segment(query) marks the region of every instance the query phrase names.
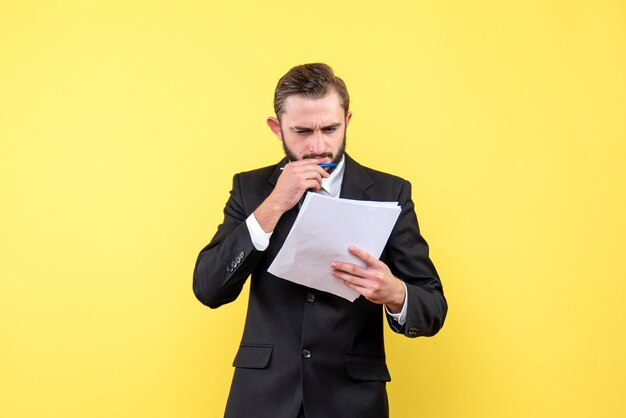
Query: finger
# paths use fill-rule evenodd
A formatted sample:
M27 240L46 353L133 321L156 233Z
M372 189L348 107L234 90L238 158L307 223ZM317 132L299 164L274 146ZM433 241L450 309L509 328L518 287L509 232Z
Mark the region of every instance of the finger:
M325 178L329 177L330 174L323 168L318 165L314 164L315 165L311 165L303 166L299 167L301 173L305 174L309 176L314 176L320 178Z
M318 172L313 170L305 172L301 175L308 181L315 181L319 183L321 186L322 182L322 178Z
M305 158L307 159L298 160L291 162L285 166L290 165L294 167L303 166L314 166L323 162L328 159L324 158Z
M285 165L282 169L282 173L298 173L312 169L317 165L309 162L304 162L301 160L297 160L299 161L290 162Z
M335 270L347 273L353 276L363 277L364 278L368 277L368 270L355 265L351 263L335 262L335 261L331 263L331 267Z
M364 281L365 285L353 280L354 281L343 280L344 284L350 288L354 290L367 299L375 303L380 303L375 296L375 290L369 286L365 286L370 283Z
M305 190L309 190L307 189L313 190L316 192L320 190L322 187L321 181L320 180L310 179L306 181L305 186Z
M309 169L314 170L322 177L328 177L330 174L323 168L317 165L321 163L329 160L326 158L312 158L308 159L300 160L288 163L285 167L290 166L294 169L300 169L305 170Z
M288 181L294 182L295 181L298 187L305 190L312 187L311 182L318 184L320 188L322 183L322 178L318 172L313 169L308 170L304 170L297 168L288 171L284 170L281 175L285 177Z
M338 270L333 270L332 273L334 277L338 279L343 281L347 285L354 288L367 289L369 283L367 279L360 278Z
M354 290L360 294L364 296L367 292L368 294L368 290L365 288L358 286L346 281L344 281L344 284L348 287Z
M350 246L348 249L350 253L354 255L362 261L368 266L372 266L376 264L379 260L375 258L365 251L358 248L354 246Z
M309 165L305 166L298 166L293 168L287 172L290 176L294 176L309 179L321 179L324 177L328 177L322 174L326 172L318 166L316 165ZM283 175L285 172L285 170L283 170Z
M318 165L314 166L316 167L317 171L321 176L325 178L330 176L330 175L327 170L323 168Z

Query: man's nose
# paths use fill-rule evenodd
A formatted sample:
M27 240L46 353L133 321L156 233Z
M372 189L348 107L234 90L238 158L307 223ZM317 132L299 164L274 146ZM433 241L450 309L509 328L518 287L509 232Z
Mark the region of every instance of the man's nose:
M310 142L309 146L311 154L322 154L325 150L325 145L323 137L322 132L318 130L313 132L310 138Z

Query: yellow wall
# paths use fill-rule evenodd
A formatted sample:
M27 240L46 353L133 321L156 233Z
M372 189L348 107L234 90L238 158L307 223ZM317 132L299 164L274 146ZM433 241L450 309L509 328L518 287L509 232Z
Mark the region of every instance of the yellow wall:
M383 3L354 1L280 2L0 0L0 417L218 417L222 415L245 313L246 297L215 312L203 307L191 293L191 276L196 254L215 232L234 172L270 164L281 158L282 149L263 122L272 113L272 91L279 76L296 63L328 61L347 82L352 95L354 116L348 135L348 151L360 162L411 179L419 217L451 305L447 325L435 339L409 340L387 333L388 356L393 379L388 388L393 417L626 417L626 325L626 216L626 4L622 1L395 1Z

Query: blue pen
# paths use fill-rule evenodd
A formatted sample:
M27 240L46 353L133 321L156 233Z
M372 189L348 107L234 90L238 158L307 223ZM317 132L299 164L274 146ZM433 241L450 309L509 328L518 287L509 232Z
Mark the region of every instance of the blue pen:
M337 167L338 165L338 163L321 163L317 165L320 167L323 168ZM283 169L284 171L284 167L280 167L281 172Z

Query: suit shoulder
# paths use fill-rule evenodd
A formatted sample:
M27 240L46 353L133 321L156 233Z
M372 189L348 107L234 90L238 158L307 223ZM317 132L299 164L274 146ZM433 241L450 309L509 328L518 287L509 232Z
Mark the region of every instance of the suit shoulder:
M275 172L277 168L278 164L273 165L264 167L252 170L236 173L234 177L237 180L242 184L250 185L259 184L265 184L272 176Z
M377 170L368 167L362 166L363 168L375 183L380 183L388 185L391 185L399 187L405 183L409 183L408 181L399 176Z
M247 171L237 173L236 175L240 177L245 178L270 177L277 168L277 164L272 165Z

